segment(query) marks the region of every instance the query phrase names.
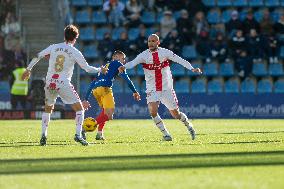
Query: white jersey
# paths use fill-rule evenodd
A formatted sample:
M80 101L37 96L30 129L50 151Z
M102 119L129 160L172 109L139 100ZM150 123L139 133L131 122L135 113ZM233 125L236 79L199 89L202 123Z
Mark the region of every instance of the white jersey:
M193 69L193 68L189 62L183 59L174 53L170 50L164 48L158 47L158 49L154 52L152 52L148 49L139 54L134 60L125 64L125 68L128 69L132 68L137 65L141 63L142 64L145 76L146 84L146 92L171 90L173 89L173 81L171 71L169 65L169 60L180 64L186 68L190 70Z
M70 81L73 74L74 66L75 63L78 63L80 67L90 73L96 73L100 71L100 68L96 68L88 65L88 64L80 51L78 50L72 45L68 43L58 43L60 44L55 44L51 45L47 48L38 53L38 57L37 61L31 62L27 68L31 70L33 66L37 63L38 60L44 57L49 57L49 65L46 79L48 80L50 78L54 77L54 75L58 78L62 80L66 79Z

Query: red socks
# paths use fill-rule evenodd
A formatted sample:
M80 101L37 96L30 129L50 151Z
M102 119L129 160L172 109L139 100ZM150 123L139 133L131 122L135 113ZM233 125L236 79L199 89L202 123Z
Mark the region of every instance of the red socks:
M99 125L99 129L98 127L99 130L101 126L102 129L104 127L104 123L109 120L107 115L105 114L104 113L104 108L101 113L97 116L96 120L98 125Z

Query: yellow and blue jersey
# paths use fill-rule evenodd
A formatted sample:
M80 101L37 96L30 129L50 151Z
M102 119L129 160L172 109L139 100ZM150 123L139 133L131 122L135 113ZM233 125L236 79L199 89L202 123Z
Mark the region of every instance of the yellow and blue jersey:
M107 87L111 88L113 84L113 82L116 76L120 74L119 73L118 68L121 66L123 66L122 63L116 60L113 60L107 64L106 65L105 67L108 68L108 72L105 74L100 73L96 78L94 81L92 81L86 94L86 95L85 99L88 100L91 93L95 88L102 87ZM129 84L128 85L130 89L131 89L133 93L137 92L132 82L126 72L124 72L119 75Z

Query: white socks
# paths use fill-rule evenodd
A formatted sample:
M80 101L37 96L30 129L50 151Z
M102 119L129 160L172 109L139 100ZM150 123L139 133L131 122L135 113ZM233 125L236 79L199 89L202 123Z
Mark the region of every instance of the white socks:
M50 119L50 113L43 112L42 115L42 135L47 136L47 132L48 126Z
M164 125L164 124L162 120L158 114L157 115L157 116L153 118L152 116L152 118L154 122L156 125L164 135L170 135L168 131Z
M77 111L76 114L76 119L75 117L76 125L76 134L80 137L81 137L82 127L83 122L84 118L84 110L80 110L82 111Z
M192 128L193 126L191 122L189 121L187 117L184 113L180 112L181 117L180 120L181 121L182 121L187 128Z

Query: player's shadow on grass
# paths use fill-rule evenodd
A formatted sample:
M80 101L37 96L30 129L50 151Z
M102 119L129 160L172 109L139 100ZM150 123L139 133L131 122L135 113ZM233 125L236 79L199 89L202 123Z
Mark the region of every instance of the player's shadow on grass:
M220 134L233 135L248 134L266 134L273 133L271 134L276 133L284 133L284 131L246 131L242 132L234 132L218 133L201 133L197 135L211 135Z
M229 167L250 166L275 166L284 165L284 151L263 151L261 152L245 152L211 153L189 154L175 154L153 155L114 156L106 156L66 158L27 159L0 160L0 175L9 174L22 174L55 173L78 172L93 172L116 171L154 170L192 168Z
M0 148L19 147L30 147L39 146L39 141L18 141L14 142L1 142L0 144ZM51 141L47 144L53 146L62 146L71 145L73 144L69 141ZM74 144L75 146L75 143Z

